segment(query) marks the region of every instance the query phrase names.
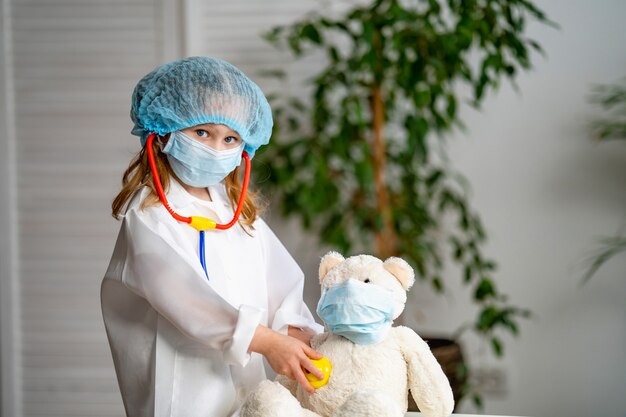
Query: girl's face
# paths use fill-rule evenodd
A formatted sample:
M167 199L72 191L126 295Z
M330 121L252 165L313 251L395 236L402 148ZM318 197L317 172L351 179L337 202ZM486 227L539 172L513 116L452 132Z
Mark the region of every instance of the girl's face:
M236 148L241 145L242 141L238 134L227 126L220 124L203 124L180 130L185 135L216 150L226 150Z

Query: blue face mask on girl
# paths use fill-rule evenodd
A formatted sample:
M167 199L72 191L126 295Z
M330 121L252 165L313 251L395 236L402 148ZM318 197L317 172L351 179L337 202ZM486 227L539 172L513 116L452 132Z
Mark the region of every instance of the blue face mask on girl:
M179 131L171 132L168 142L162 150L167 156L169 163L177 177L186 184L195 187L207 187L220 182L241 163L244 146L243 142L236 148L218 151L187 136Z
M324 289L317 307L317 313L326 324L330 332L344 337L357 344L366 345L380 342L385 338L391 326L396 305L390 290L374 284L364 282L354 279L348 279L347 281L329 288Z

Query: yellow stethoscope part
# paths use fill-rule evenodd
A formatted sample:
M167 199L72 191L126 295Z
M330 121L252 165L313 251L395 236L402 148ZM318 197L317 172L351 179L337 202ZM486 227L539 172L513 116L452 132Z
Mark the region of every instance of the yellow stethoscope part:
M215 220L199 216L190 216L191 220L189 225L193 227L197 230L200 231L208 230L212 230L216 228L216 222Z
M314 388L319 388L327 384L332 370L332 365L326 357L321 357L323 358L316 360L311 358L311 362L324 374L324 378L320 380L313 374L305 370L305 375L307 379Z

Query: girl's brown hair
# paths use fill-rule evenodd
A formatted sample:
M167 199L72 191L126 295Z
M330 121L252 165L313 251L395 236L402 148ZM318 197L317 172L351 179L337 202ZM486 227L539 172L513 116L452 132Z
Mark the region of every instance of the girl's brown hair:
M145 186L150 187L150 193L140 204L141 209L161 204L154 183L148 159L148 153L145 146L133 159L124 173L122 180L122 189L114 199L112 203L112 216L119 220L131 199ZM258 194L248 190L244 200L239 221L240 226L249 234L248 230L254 230L253 224L265 206ZM165 191L169 188L171 176L175 176L167 160L166 156L161 150L159 143L155 140L152 145L159 177ZM234 211L237 205L241 191L242 185L240 181L240 168L238 167L225 178L225 186L228 198Z

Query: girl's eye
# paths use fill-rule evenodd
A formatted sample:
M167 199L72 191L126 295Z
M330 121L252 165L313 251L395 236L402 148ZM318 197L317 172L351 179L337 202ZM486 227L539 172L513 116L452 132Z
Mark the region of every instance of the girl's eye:
M208 132L204 130L200 129L199 129L195 131L197 136L203 138L208 137Z
M370 279L365 279L364 282L366 283L370 283Z
M229 136L224 139L224 141L228 144L229 144L233 143L237 141L237 138L233 136Z

